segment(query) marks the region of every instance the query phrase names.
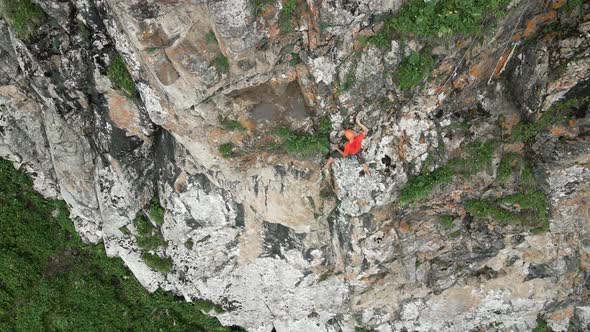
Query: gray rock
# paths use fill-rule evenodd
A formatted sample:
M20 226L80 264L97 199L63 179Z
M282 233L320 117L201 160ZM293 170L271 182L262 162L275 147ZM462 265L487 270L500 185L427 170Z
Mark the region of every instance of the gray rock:
M386 331L530 331L542 315L553 329L564 330L569 324L581 330L589 328L587 300L590 231L588 221L590 183L587 105L567 112L570 121L551 124L525 145L507 139L517 121L534 121L559 100L588 97L590 58L585 23L579 21L580 35L565 35L551 45L541 40L518 47L494 86L485 84L504 48L499 41L436 48L437 67L423 87L410 92L399 91L391 77L407 52L425 45L412 39L404 50L396 40L387 51L371 46L356 50L355 39L374 27L373 16L397 10L402 1L307 1L298 18L298 32L278 33L279 3L271 5L261 17L252 17L251 1L71 1L37 1L60 26L43 26L45 37L30 45L18 40L5 23L0 22L0 135L0 156L25 169L42 195L67 201L78 233L88 242L103 242L109 256L120 257L149 292L161 288L191 300L202 297L221 305L226 312L214 314L225 324L235 324L256 331L352 331L357 327ZM539 189L547 193L550 227L548 233L534 234L522 225L504 225L492 218L475 218L465 211L465 200L509 195L519 191L516 174L503 184L495 180L503 149L523 154L534 166ZM362 167L355 158L340 158L332 166L333 177L322 178L323 156L295 157L272 148L278 126L314 133L313 120L327 114L334 124L330 137L335 143L347 127L358 130L352 118L358 113L371 130L362 148L372 174L361 175ZM424 200L404 206L397 201L400 191L412 178L462 156L467 142L493 139L501 140L487 168L471 175L456 174L451 184L436 187ZM171 259L174 268L166 274L151 269L142 261L133 219L157 197L166 211L160 231L166 245L152 251ZM139 92L137 97L124 96L107 77L107 67L117 52L123 56ZM519 16L515 9L499 22L495 36L509 36ZM222 73L211 65L220 53L228 59L228 71ZM235 155L224 159L218 147L231 141ZM237 120L245 130L227 128L222 119ZM349 72L355 77L348 92L340 88ZM524 19L528 19L544 6L532 6ZM286 63L297 53L301 62ZM450 224L440 222L446 214L453 220ZM61 43L57 49L50 44L53 37ZM78 20L89 28L85 35Z

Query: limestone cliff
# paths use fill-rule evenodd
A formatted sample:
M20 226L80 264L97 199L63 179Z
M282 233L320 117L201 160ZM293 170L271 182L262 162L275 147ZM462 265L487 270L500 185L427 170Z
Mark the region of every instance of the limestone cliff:
M33 0L46 15L31 34L17 31L6 13L0 27L0 158L11 160L30 174L40 194L66 200L79 233L89 242L103 242L109 255L121 257L148 291L162 288L191 299L209 299L226 310L215 314L224 324L237 324L251 331L347 331L361 328L382 331L530 331L542 317L555 331L590 330L590 4L583 1L511 0L504 14L482 22L480 33L451 35L444 30L430 40L417 33L384 33L404 0L68 0ZM365 174L356 159L337 159L330 178L322 175L326 138L318 139L322 121L330 120L329 139L338 144L342 130L353 127L356 113L372 130L363 147L372 174ZM429 67L417 85L405 87L401 72L409 65ZM116 62L123 59L136 87L117 81ZM284 144L301 136L312 152L291 151Z

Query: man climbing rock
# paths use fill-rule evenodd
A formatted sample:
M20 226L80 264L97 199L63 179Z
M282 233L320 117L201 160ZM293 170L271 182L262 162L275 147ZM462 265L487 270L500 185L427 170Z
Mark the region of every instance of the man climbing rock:
M324 172L328 172L333 161L337 158L351 156L355 156L364 169L365 174L370 175L370 171L367 163L361 154L362 144L363 139L368 135L369 130L366 126L361 123L360 119L360 115L357 115L355 119L356 124L362 129L362 133L357 135L353 130L349 129L344 131L344 135L348 141L344 145L344 150L342 150L335 144L331 145L332 152L329 157L324 168Z

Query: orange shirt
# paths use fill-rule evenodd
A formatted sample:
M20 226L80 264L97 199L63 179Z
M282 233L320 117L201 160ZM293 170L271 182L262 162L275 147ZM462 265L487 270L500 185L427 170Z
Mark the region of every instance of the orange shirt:
M362 142L365 137L365 133L360 133L362 134L357 135L353 140L346 143L345 142L344 149L344 156L353 155L354 155L360 152L362 146Z

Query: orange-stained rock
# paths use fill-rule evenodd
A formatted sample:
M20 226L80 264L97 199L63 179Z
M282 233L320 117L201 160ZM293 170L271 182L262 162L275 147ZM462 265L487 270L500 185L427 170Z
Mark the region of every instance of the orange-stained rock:
M559 125L560 126L555 126L551 128L550 133L555 136L561 136L565 134L566 133L566 129L563 126Z
M183 171L182 171L174 183L174 188L176 193L182 192L185 190L187 182L187 177L185 172Z
M553 9L557 9L565 5L568 1L569 0L555 0L551 1L551 8Z
M508 131L512 130L512 129L516 124L520 122L520 116L517 114L508 114L503 117L501 122L500 124L502 128L507 130Z
M108 97L109 113L109 117L118 128L125 130L131 134L137 136L141 136L141 124L140 124L135 104L128 98L124 96L116 94L114 94Z
M399 229L403 232L407 232L411 231L411 225L408 223L404 221L400 221L399 224Z
M464 89L468 84L469 82L469 76L467 73L463 73L459 75L457 79L453 81L453 87L460 90Z
M501 57L499 61L496 66L494 74L496 76L500 74L505 66L507 62L510 58L512 53L512 49L506 49L504 53Z
M168 37L159 24L157 25L153 23L145 24L144 23L140 24L142 28L137 35L139 41L143 43L146 48L155 47L162 47L168 45Z
M568 320L573 317L573 314L574 308L570 306L560 310L555 311L547 315L546 319L552 321L562 321L568 319Z
M307 30L308 37L308 41L309 49L314 49L318 46L320 39L321 32L319 25L319 8L315 5L314 1L307 1L307 8L309 9L304 12L304 17L308 24L308 32Z
M502 147L504 148L504 152L521 153L523 152L524 148L524 143L520 142L516 143L506 144Z
M538 32L540 28L549 24L557 19L557 11L553 10L548 11L548 12L534 16L533 18L527 20L526 22L524 31L519 32L514 34L512 38L513 41L517 41L521 39L530 37Z

